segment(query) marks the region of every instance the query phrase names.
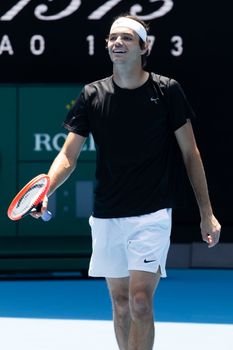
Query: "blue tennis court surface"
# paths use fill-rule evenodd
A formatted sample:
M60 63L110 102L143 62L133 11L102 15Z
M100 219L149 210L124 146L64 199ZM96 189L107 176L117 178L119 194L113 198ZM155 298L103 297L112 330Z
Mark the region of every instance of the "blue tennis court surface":
M117 350L113 330L111 318L111 306L107 288L104 280L98 279L91 279L87 280L58 280L0 281L0 348L4 350L57 350L64 349L75 350L79 349L86 350ZM195 349L228 350L233 350L233 270L203 270L175 269L168 271L168 278L161 281L155 296L156 336L156 350L165 350L174 349L174 343L179 350Z

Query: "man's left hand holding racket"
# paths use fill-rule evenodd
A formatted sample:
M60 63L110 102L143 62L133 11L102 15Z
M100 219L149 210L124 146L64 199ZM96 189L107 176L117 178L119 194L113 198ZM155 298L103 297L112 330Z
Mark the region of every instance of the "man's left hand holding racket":
M50 186L50 179L48 175L42 174L34 178L25 185L19 192L12 201L9 207L7 212L8 216L11 220L19 220L26 216L26 215L31 214L35 218L41 217L43 221L48 221L52 218L52 214L47 210L47 204L48 200L47 196Z

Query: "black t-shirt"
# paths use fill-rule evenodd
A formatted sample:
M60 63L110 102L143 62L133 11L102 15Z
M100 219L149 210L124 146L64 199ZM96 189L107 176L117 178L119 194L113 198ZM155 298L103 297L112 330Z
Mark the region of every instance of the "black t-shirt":
M184 204L183 165L180 152L173 132L186 123L188 119L192 119L194 114L179 84L174 80L151 73L148 80L141 87L134 89L122 89L114 83L112 76L92 83L85 86L75 104L68 114L64 124L65 128L69 131L86 137L92 132L96 148L96 181L94 193L94 201L93 216L101 218L109 218L142 215L164 208L180 206Z

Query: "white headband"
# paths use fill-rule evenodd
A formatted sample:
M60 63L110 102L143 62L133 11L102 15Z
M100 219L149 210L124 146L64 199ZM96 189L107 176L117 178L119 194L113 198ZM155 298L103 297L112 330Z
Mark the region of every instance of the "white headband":
M144 42L148 41L147 40L147 33L143 25L138 22L138 21L125 17L121 17L114 21L114 22L111 27L110 32L111 33L113 29L120 27L126 27L135 31Z

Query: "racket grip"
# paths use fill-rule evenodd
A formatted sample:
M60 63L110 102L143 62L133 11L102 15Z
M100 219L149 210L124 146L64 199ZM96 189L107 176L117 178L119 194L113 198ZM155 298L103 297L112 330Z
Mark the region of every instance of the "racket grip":
M49 211L47 209L41 217L42 220L45 221L49 221L52 217L52 213Z

